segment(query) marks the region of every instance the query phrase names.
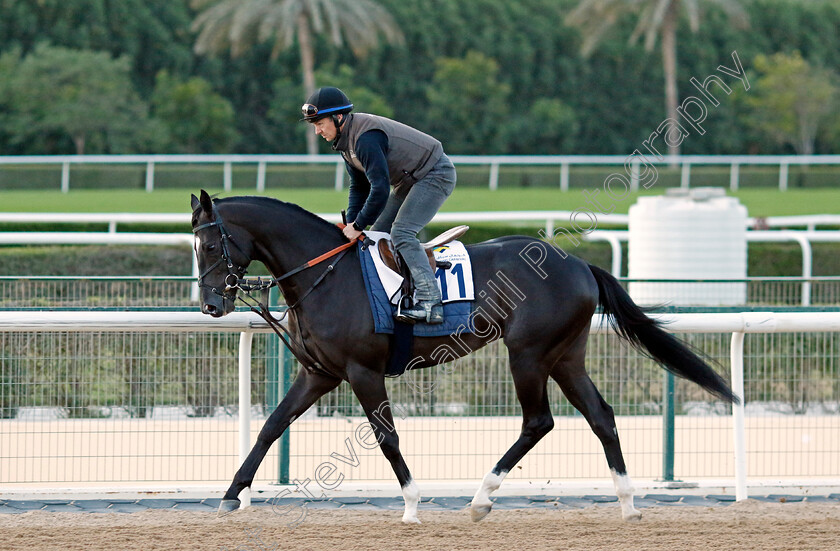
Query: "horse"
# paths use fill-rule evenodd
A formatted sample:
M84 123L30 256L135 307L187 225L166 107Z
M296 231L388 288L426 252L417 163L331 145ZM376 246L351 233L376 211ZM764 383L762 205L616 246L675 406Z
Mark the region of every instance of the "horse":
M268 197L246 196L211 198L203 189L198 197L191 195L192 221L199 272L201 312L217 318L233 312L246 269L253 260L264 263L287 302L288 345L303 365L286 395L266 421L250 453L242 463L220 503L219 515L238 509L240 491L251 486L257 469L273 442L318 399L346 380L364 411L381 450L391 465L404 495L403 523L420 523L416 512L421 494L402 455L384 382L391 336L376 333L362 274L359 247L349 243L339 227L296 205ZM635 303L611 274L543 241L526 236L506 236L467 246L472 262L476 301L472 308L473 330L448 337L413 337L412 369L426 368L461 357L501 337L509 353L509 365L523 418L519 437L483 479L470 505L472 520L479 521L492 511L491 494L499 488L507 473L554 427L547 391L550 378L584 417L602 445L625 521L639 520L612 410L588 376L584 363L591 321L598 305L617 335L673 373L691 381L728 403L739 402L730 388L705 360L664 329ZM320 260L342 248L325 269Z

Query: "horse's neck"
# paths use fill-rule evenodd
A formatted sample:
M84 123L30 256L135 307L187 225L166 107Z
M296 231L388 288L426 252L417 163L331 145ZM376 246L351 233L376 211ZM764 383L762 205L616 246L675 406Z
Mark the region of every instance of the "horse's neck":
M252 259L264 263L274 277L279 277L333 248L343 243L343 239L333 226L293 207L281 203L237 209L231 222L237 224L250 234L253 246ZM310 280L317 276L312 274L310 270L305 270L298 275L281 283L281 289L288 300L293 300L292 295L297 294L299 287L311 284Z

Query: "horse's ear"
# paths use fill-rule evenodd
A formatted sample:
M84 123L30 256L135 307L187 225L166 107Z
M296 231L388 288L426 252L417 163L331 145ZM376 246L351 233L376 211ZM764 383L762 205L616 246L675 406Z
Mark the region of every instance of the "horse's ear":
M191 194L191 206L192 212L194 212L201 206L199 200L195 195L196 194Z
M204 211L212 216L214 211L213 207L213 203L211 197L203 188L200 192L200 198L199 200L201 207Z

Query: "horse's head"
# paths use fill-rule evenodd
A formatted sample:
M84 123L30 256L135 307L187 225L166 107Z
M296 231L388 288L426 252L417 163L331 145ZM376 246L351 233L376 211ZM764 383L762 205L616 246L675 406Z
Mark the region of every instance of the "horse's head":
M201 190L200 197L191 196L192 216L192 226L195 237L194 246L200 275L198 281L200 292L201 311L214 317L220 317L234 311L237 288L237 280L243 277L247 267L251 260L234 240L228 227L224 223L207 191Z

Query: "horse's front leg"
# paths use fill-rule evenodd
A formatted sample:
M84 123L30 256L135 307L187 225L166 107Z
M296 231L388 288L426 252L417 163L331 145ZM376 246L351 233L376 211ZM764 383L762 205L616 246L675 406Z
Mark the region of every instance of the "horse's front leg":
M238 495L243 489L250 487L260 464L270 447L283 433L295 419L301 415L322 396L337 387L341 379L313 373L302 367L288 392L275 410L266 421L253 448L237 472L219 507L219 514L226 514L239 508L240 502Z
M347 369L349 382L354 393L360 402L373 429L381 450L390 463L400 483L405 503L405 509L402 521L409 524L420 523L417 514L417 510L420 499L420 493L403 458L399 448L399 438L395 428L393 417L382 373L378 373L360 366L352 366Z

